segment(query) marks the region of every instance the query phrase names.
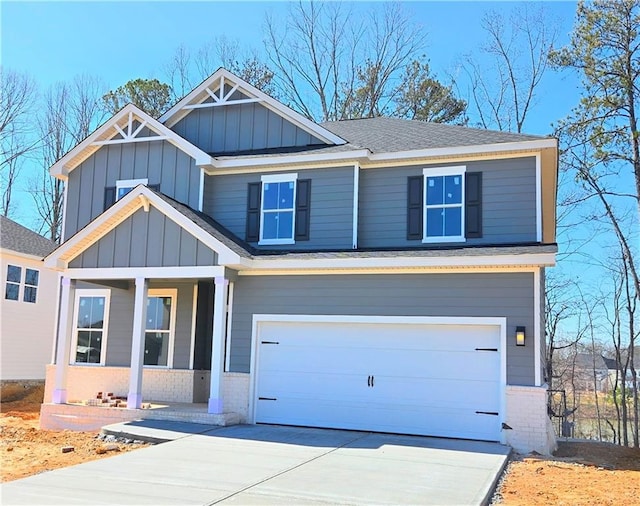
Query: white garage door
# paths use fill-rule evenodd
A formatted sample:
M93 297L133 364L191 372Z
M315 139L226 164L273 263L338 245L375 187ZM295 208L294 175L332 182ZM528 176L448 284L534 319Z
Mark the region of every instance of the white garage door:
M257 337L257 376L255 392L255 419L257 423L267 423L364 430L498 441L500 433L500 327L493 325L451 325L379 323L259 322Z

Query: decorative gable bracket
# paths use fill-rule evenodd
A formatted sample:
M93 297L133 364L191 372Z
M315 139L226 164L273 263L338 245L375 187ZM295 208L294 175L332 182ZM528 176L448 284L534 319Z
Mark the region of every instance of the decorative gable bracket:
M161 135L149 126L149 122L144 119L139 119L131 110L125 118L126 122L123 129L116 121L111 125L116 132L113 136L106 140L97 140L91 143L92 146L98 146L129 143L136 142L145 142L161 140L168 140L169 136ZM138 137L146 126L148 131L156 135L145 135Z
M219 86L215 92L213 86L207 86L204 90L213 101L209 101L184 105L181 109L192 109L232 105L259 102L264 101L260 98L231 98L238 89L241 84L237 83L229 82L230 90L225 93L225 76L221 74L219 81Z

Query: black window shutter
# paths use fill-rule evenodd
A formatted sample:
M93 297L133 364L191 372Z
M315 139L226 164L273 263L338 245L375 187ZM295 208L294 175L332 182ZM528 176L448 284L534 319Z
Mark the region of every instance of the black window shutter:
M424 213L423 204L423 198L424 176L410 176L408 180L407 211L407 240L421 240L423 237L423 217Z
M246 231L246 242L258 242L260 238L260 216L262 183L260 182L248 184Z
M310 208L311 186L311 180L309 179L297 181L295 219L295 230L294 239L297 241L304 241L309 240L310 230Z
M116 199L116 187L105 187L104 194L104 205L103 210L106 210L105 211L115 203Z
M147 185L148 188L154 191L159 192L160 192L160 184L154 184L152 185Z
M478 238L482 237L482 172L471 172L466 174L465 185L465 238Z

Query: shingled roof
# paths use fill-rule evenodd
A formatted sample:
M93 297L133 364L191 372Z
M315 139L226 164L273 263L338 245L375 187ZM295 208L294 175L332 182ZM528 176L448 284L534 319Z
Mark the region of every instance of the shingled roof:
M320 123L323 127L346 140L352 145L368 149L373 153L395 152L415 150L519 142L545 139L549 137L511 133L444 124L384 117Z
M26 254L42 257L46 256L57 247L56 243L9 219L0 215L0 247L4 249Z

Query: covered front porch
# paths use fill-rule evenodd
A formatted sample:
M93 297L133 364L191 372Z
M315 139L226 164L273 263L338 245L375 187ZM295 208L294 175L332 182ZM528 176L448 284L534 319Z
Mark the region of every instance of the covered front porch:
M60 313L55 365L50 368L47 375L45 398L54 404L86 404L102 395L126 396L126 408L138 410L151 401L167 402L206 403L208 414L218 415L230 412L224 401L225 354L228 347L227 322L230 295L233 289L232 272L218 266L203 267L165 267L153 268L154 277L139 276L151 268L111 268L95 270L69 269L61 281Z

